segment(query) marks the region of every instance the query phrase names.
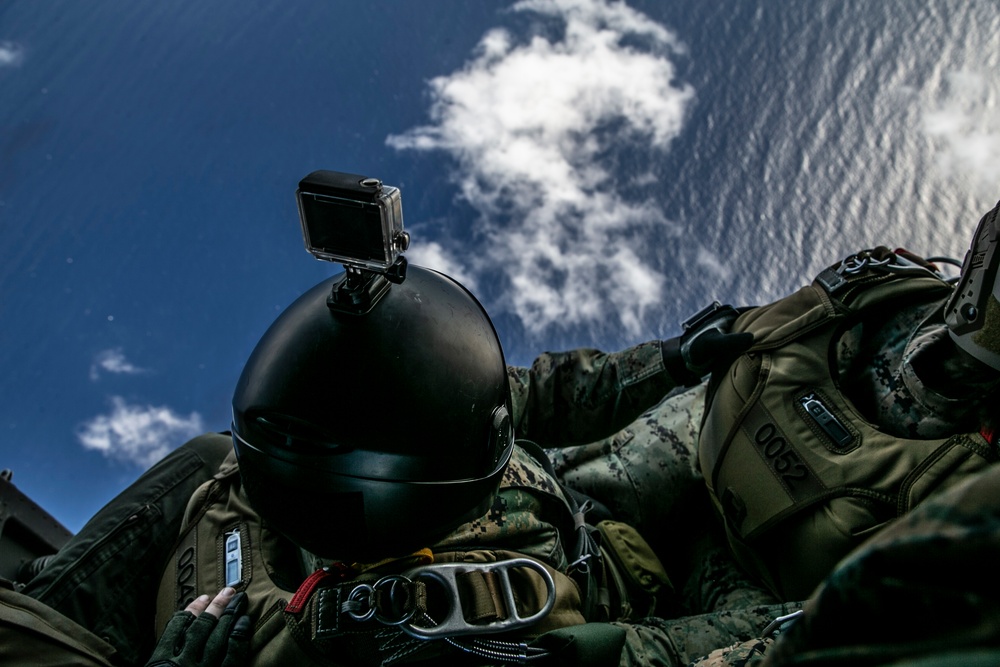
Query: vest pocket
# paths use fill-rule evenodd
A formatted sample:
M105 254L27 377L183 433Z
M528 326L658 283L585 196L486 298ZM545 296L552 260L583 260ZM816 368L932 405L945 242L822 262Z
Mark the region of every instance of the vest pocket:
M619 589L620 610L611 609L612 620L638 619L650 615L655 610L658 599L673 594L673 587L659 559L639 532L628 524L608 520L598 523L597 528L601 536L601 544L612 583Z

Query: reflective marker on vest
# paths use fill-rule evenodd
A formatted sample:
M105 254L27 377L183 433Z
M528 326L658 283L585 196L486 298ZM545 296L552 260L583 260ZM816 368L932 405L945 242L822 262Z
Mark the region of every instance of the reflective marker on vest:
M852 441L853 436L839 421L823 403L816 394L810 394L800 399L800 403L808 414L834 442L839 447L844 447Z
M242 583L242 550L240 534L238 529L226 535L225 545L225 570L226 586L234 587Z

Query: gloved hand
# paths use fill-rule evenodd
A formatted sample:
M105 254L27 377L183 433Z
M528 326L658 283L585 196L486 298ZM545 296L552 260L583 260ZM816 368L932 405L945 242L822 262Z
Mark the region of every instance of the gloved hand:
M715 302L682 324L685 332L680 336L660 342L666 367L672 378L685 386L692 386L699 383L704 376L715 369L728 367L733 361L752 346L754 338L752 333L730 333L732 324L741 313L732 307Z
M238 667L246 664L249 651L250 619L246 614L247 598L244 592L237 593L231 588L224 588L210 603L207 596L202 596L191 603L185 610L175 613L169 622L146 667Z

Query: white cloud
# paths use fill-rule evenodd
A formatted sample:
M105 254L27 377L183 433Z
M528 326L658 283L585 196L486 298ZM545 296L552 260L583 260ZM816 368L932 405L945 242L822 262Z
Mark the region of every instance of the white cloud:
M478 282L474 274L458 260L439 243L432 241L428 241L415 246L407 252L407 259L417 265L436 270L451 276L472 292L476 292L478 288Z
M664 152L680 131L694 90L675 82L675 68L669 57L684 50L671 32L623 3L588 0L521 0L513 10L534 12L560 24L549 37L539 34L520 39L503 29L492 30L481 39L475 56L459 71L430 81L432 123L386 139L396 149L445 150L459 163L454 175L462 196L482 214L475 232L482 253L471 268L480 277L499 267L506 277L495 298L518 315L528 329L537 333L553 325L572 326L606 319L610 311L631 334L640 332L644 311L661 300L665 282L640 239L677 233L646 191L656 179L618 176L612 163L627 147ZM441 259L459 251L440 245L432 251Z
M112 409L110 414L99 415L83 425L78 430L77 435L84 448L98 451L108 458L145 467L151 466L185 441L203 432L203 424L201 416L196 411L185 417L173 412L170 408L127 404L123 397L115 396L111 398Z
M1000 94L1000 77L993 73L986 75L977 72L955 71L947 74L945 93L939 101L925 109L923 116L923 128L926 134L936 140L938 151L938 167L944 173L970 184L975 193L988 199L996 197L1000 180L1000 122L996 102Z
M122 350L119 348L113 349L105 350L97 354L90 370L90 379L94 381L98 380L102 371L115 374L142 374L148 372L147 370L136 366L127 360Z
M21 64L24 58L23 53L23 49L15 43L7 41L0 41L0 67L13 66L17 66Z

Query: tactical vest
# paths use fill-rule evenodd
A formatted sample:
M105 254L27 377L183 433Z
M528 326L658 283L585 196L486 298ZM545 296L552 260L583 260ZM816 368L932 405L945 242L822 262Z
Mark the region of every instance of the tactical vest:
M604 538L598 583L589 601L582 598L579 584L568 573L561 545L577 526L558 484L535 459L516 446L491 515L462 526L439 544L404 558L351 568L318 570L306 578L298 548L262 524L242 492L235 455L230 455L213 480L200 487L189 502L176 551L162 578L157 601L156 629L159 636L171 615L202 593L212 594L228 584L247 592L254 629L251 647L253 665L390 665L453 658L459 647L472 647L475 655L504 661L521 659L509 647L527 650L525 641L550 631L595 620L615 620L648 614L667 579L654 555L635 530L614 522L602 522L599 533ZM455 625L468 627L472 633L437 642L436 630ZM475 634L476 628L489 626L491 634L521 620L529 621L528 627L483 638ZM443 628L418 620L425 614Z
M121 657L112 646L85 628L41 602L13 590L13 583L0 578L0 665L31 665L35 667L111 667L122 664Z
M835 370L837 340L846 327L873 312L906 304L942 300L950 294L951 286L932 273L884 250L860 254L824 271L812 284L773 304L747 311L735 323L733 331L754 333L754 345L724 373L713 376L699 446L699 463L715 506L723 518L730 545L741 565L760 576L781 599L804 599L846 553L886 523L907 512L933 492L951 486L997 460L995 448L978 433L961 433L942 439L920 440L889 436L867 421L841 392Z

